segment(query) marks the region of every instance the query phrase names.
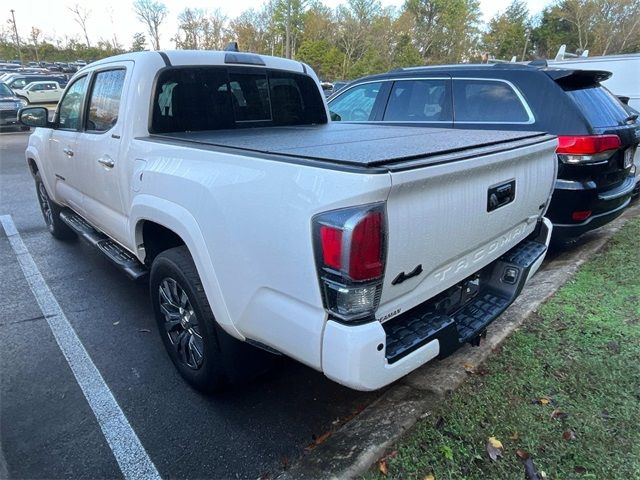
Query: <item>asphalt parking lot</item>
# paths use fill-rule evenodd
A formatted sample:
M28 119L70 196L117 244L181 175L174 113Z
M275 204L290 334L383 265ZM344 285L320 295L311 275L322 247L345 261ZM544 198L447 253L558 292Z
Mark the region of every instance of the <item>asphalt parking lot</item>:
M345 389L306 367L283 358L272 371L251 384L221 395L205 397L191 389L182 381L165 352L153 319L146 285L132 283L96 251L81 242L65 243L55 240L48 233L38 207L33 182L23 159L29 133L0 133L0 216L10 215L21 238L46 283L160 475L169 478L255 478L275 475L285 466L296 459L313 440L373 400L377 394L364 394ZM0 227L0 304L4 306L0 315L0 478L4 471L11 478L122 478L121 470L90 407L37 302L4 230Z

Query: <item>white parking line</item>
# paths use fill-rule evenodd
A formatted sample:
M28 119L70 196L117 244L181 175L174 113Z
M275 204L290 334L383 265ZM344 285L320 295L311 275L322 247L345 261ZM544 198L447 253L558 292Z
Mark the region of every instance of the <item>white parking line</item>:
M45 281L20 236L10 215L2 215L0 220L25 277L50 328L90 406L123 474L126 479L161 479L160 475L128 421L109 388L87 352Z

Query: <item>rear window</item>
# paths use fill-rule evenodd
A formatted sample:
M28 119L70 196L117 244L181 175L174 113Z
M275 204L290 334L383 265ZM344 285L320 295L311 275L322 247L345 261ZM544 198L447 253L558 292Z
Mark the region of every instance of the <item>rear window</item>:
M314 80L306 75L263 69L229 69L221 67L166 68L159 76L154 97L151 132L159 133L229 129L259 126L284 126L326 123L327 119L322 98Z
M585 88L573 89L565 89L568 95L578 107L592 127L599 128L623 125L625 124L625 120L629 115L617 98L616 98L604 87L598 85Z

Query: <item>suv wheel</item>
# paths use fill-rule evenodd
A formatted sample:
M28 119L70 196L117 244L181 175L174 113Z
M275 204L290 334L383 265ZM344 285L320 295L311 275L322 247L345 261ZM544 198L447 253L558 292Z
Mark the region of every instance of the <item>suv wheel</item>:
M35 176L35 182L38 200L44 220L51 235L60 240L72 240L76 238L76 233L60 219L59 215L62 207L51 200L43 183L39 171Z

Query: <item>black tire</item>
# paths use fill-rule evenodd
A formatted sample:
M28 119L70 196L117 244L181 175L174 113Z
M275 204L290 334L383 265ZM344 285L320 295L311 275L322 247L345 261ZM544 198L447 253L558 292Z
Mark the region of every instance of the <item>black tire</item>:
M204 393L220 391L235 383L242 383L247 380L249 372L254 373L266 364L258 358L268 355L232 337L222 330L215 320L194 263L185 245L167 250L159 254L152 263L150 275L150 285L151 299L160 335L170 358L181 375L191 386ZM185 292L187 301L176 306L163 296L161 290L173 289L173 281L176 286L175 298L182 298L181 292ZM253 365L247 372L246 365ZM201 349L202 356L198 358Z
M62 207L51 200L38 171L35 175L35 181L37 197L44 220L51 235L60 240L72 240L78 237L76 233L67 225L61 220L59 215Z

